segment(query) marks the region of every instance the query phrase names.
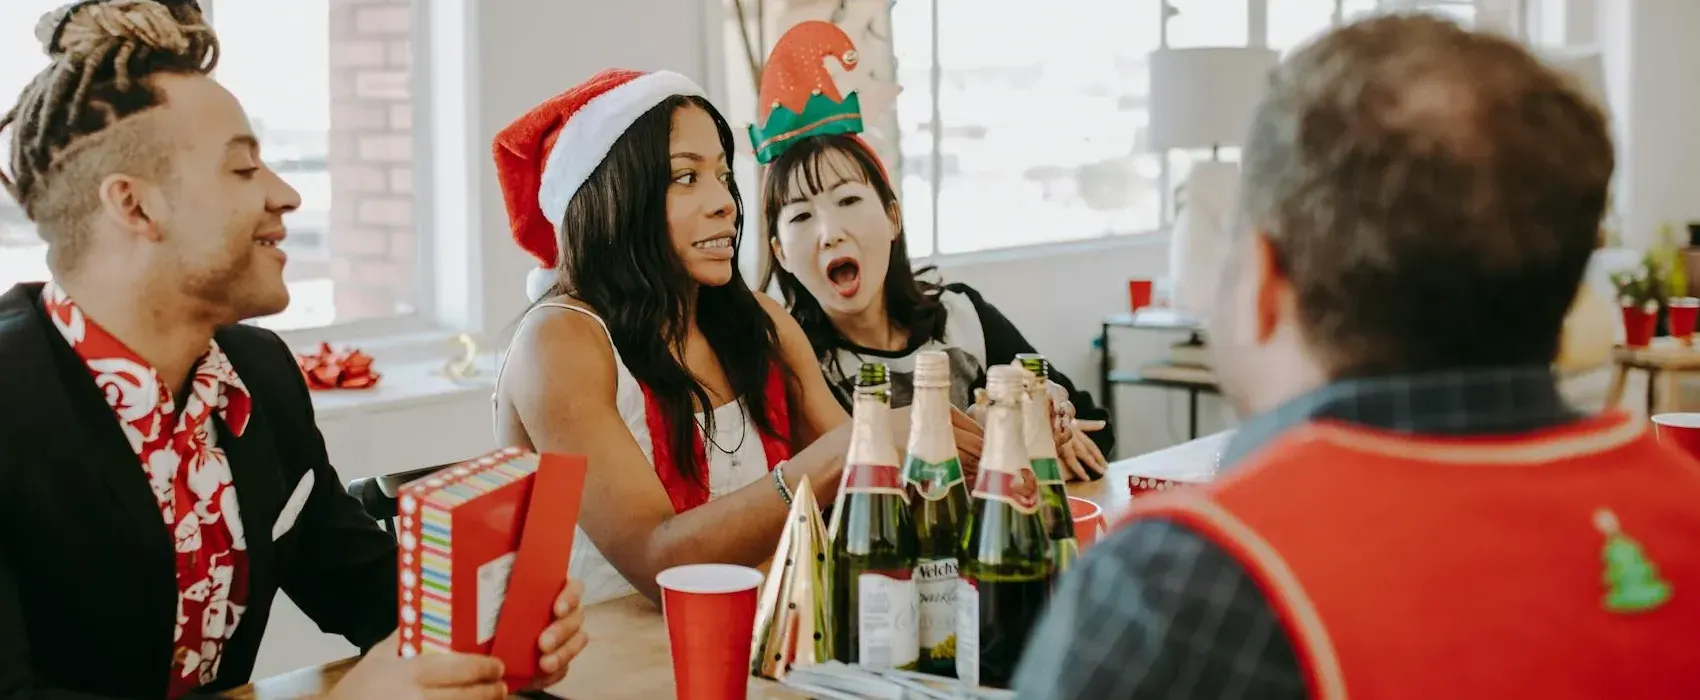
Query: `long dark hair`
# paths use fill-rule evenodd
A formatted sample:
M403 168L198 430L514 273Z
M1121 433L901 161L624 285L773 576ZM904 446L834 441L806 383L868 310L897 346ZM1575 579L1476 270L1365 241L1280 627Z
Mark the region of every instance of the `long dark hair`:
M730 168L734 150L733 134L727 121L708 101L694 96L672 96L640 117L617 141L568 204L562 222L562 243L556 283L543 298L567 294L603 315L623 363L671 419L671 435L653 437L667 440L680 472L688 478L700 478L694 467L696 428L692 413L700 407L707 435L713 435L713 404L710 395L682 363L692 287L696 286L673 247L666 211L670 177L670 139L675 113L695 106L713 119ZM776 328L733 263L731 281L719 287L697 286L694 314L735 395L741 398L754 425L769 436L779 434L768 418L765 391L769 371L783 371ZM736 210L734 225L741 232L744 212L736 182L727 182Z
M777 244L779 217L793 180L800 176L812 196L827 187L822 171L831 168L830 155L836 153L849 158L860 171L861 178L874 189L882 206L888 213L897 207L897 198L875 155L859 139L833 134L804 138L780 154L768 167L763 186L763 208L765 228L771 244ZM910 346L943 337L947 313L938 298L939 286L919 280L916 275L933 271L931 266L916 270L912 268L900 219L897 234L891 243L890 260L883 284L886 311L892 322L908 332ZM807 336L818 357L824 357L848 342L836 329L817 300L790 272L776 264L770 266L770 275L776 277L787 306Z

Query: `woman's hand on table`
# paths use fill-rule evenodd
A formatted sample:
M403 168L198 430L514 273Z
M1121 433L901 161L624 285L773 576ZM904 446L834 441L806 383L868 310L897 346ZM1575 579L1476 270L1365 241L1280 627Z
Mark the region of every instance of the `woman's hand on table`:
M570 580L556 600L553 610L554 622L545 629L539 640L539 648L542 654L539 660L539 671L543 674L529 686L529 690L541 690L560 682L566 675L571 661L585 648L589 638L583 630L584 612L582 604L583 584L576 580Z
M1056 383L1046 385L1052 403L1053 435L1061 465L1066 479L1072 481L1087 481L1102 475L1107 469L1109 463L1095 443L1083 433L1101 430L1107 425L1104 421L1085 421L1076 418L1075 408L1069 399L1067 389Z
M1103 475L1107 471L1108 461L1096 444L1085 433L1104 429L1105 421L1090 421L1071 419L1071 428L1068 432L1067 441L1058 445L1058 456L1065 472L1065 478L1072 481L1088 481Z

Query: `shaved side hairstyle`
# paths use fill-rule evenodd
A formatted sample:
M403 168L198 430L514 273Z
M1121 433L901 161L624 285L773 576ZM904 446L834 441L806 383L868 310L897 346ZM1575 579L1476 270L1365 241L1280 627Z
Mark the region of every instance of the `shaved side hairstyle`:
M9 130L10 162L0 169L0 184L19 203L49 247L48 264L61 272L74 267L88 236L88 222L100 208L99 187L103 179L117 172L159 182L168 177L171 145L158 129L149 129L142 113L163 103L163 95L149 80L157 74L209 74L218 62L218 42L196 3L188 0L105 0L72 4L43 16L35 32L52 61L24 89L15 106L0 119L0 135Z

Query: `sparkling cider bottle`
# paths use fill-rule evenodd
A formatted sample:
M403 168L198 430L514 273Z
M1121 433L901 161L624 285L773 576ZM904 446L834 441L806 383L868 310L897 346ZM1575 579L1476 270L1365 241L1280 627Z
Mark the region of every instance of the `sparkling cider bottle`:
M892 442L889 423L890 384L885 364L868 362L861 367L853 403L852 432L841 483L832 514L831 537L836 653L838 660L876 668L915 669L918 657L918 600L914 576L917 558L916 532L897 451Z

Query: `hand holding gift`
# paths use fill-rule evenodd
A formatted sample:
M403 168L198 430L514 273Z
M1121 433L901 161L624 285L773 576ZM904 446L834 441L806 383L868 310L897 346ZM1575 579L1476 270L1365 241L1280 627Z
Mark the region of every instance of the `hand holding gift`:
M581 603L583 591L582 581L570 580L556 600L553 608L554 622L545 629L538 642L542 655L537 666L542 674L530 685L529 690L541 690L560 682L566 675L570 663L586 646L589 639L583 630L584 612Z
M326 700L363 700L379 697L401 700L445 699L450 700L499 699L508 696L503 679L503 664L497 659L483 655L459 653L435 653L405 658L399 655L399 630L370 650L325 696Z

